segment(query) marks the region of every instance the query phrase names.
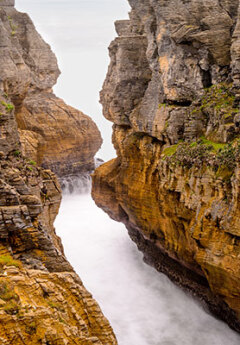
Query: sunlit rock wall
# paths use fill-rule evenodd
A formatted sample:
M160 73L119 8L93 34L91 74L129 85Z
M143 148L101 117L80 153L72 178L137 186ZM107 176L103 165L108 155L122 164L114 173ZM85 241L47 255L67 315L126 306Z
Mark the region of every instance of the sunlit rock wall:
M143 252L145 260L158 270L165 273L179 285L184 287L205 302L211 310L236 330L240 331L240 238L239 163L240 159L239 66L239 1L195 0L182 1L138 0L129 0L132 10L128 21L117 21L115 25L118 36L109 47L111 61L101 94L104 116L114 123L113 141L118 157L98 168L93 179L93 196L98 206L102 207L112 218L123 222L127 227L132 238Z
M56 60L49 47L42 40L35 30L32 23L27 15L18 13L14 8L12 1L0 1L0 159L0 345L31 345L55 345L76 344L89 345L118 344L111 327L101 311L97 303L86 289L65 257L61 241L56 234L53 224L58 212L61 200L61 190L58 180L52 171L38 167L36 163L52 167L59 173L65 172L64 165L75 163L77 168L83 164L87 166L92 164L94 153L101 141L99 133L92 121L74 109L67 106L53 95L50 88L54 84L59 73L56 64ZM80 157L78 147L87 136L89 140L96 140L95 144L82 144L86 149ZM64 154L63 145L68 152L68 156ZM70 135L74 137L72 141L67 139ZM62 170L58 170L60 161ZM45 146L41 147L41 139Z

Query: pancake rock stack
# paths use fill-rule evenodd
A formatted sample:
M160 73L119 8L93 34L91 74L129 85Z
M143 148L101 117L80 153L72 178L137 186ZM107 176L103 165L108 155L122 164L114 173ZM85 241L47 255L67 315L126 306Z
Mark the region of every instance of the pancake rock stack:
M86 116L76 110L65 105L63 101L54 96L51 89L59 74L55 58L48 45L40 38L28 16L14 10L14 1L0 0L0 180L0 345L40 344L44 345L89 344L117 344L113 331L96 302L85 288L64 255L61 241L56 234L53 224L59 209L61 198L61 190L58 180L51 170L38 167L36 162L57 171L59 175L73 169L88 169L93 167L93 157L102 140L94 123ZM95 141L89 145L89 140ZM67 141L70 136L73 140Z
M200 298L210 310L236 330L240 331L240 133L240 0L184 0L129 0L131 7L130 20L119 21L115 23L118 36L109 47L111 61L101 94L104 116L114 123L113 140L117 153L117 158L103 165L95 171L92 193L96 203L114 219L125 223L131 237L144 254L145 261L166 274L176 283Z
M14 1L2 1L0 3L0 35L1 39L0 48L0 78L1 88L9 99L14 103L15 113L24 154L44 167L49 168L60 176L89 171L94 168L94 157L100 146L102 141L100 134L95 124L90 118L79 111L67 105L53 94L52 89L60 73L55 56L51 50L50 46L43 41L27 14L19 13L13 6Z

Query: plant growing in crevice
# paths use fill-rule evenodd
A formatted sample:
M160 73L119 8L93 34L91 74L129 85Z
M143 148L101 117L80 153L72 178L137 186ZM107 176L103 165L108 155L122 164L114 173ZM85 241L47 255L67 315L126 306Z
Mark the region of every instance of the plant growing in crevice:
M230 179L233 174L238 162L240 162L240 143L239 139L227 144L213 142L203 137L196 141L191 143L187 142L174 145L164 150L163 154L168 160L170 164L174 166L179 165L189 169L193 167L193 166L201 168L203 166L212 168L215 173L216 173L216 177L220 177L226 181Z
M16 157L20 157L21 155L21 151L19 150L17 150L13 152L13 155Z
M19 27L13 23L13 20L11 16L8 16L8 19L11 30L11 35L14 36L15 36L16 32L16 29Z
M21 261L13 259L11 255L1 255L0 258L0 268L2 268L4 266L14 266L21 269L22 265Z
M13 109L14 111L14 105L10 103L6 103L5 101L1 101L1 104L6 108L4 109L8 112L6 113L10 113Z
M33 166L36 166L38 164L33 160L31 160L27 163Z
M13 315L18 313L20 308L19 297L15 292L12 286L6 282L2 281L0 281L0 299L4 301L5 303L3 306L3 310L7 313Z

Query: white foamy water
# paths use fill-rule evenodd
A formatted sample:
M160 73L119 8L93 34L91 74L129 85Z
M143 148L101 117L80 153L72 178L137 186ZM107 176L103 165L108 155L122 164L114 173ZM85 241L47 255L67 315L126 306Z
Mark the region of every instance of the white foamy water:
M143 263L141 255L129 238L123 225L113 221L96 206L89 195L78 195L74 194L64 196L60 212L55 224L64 244L66 255L85 284L100 304L102 309L112 324L120 345L236 345L240 343L240 337L232 331L223 323L206 314L198 304L176 287L165 277ZM19 10L29 12L38 30L51 46L57 56L62 74L55 89L57 95L73 106L77 107L93 117L101 130L105 142L99 156L106 160L112 158L114 151L110 143L111 133L111 125L103 118L98 102L100 89L105 77L109 60L107 47L114 36L114 20L126 18L129 8L127 0L16 0L16 6ZM67 190L87 188L85 181L73 181L69 179L65 181Z
M104 313L109 320L114 330L120 345L240 345L240 336L231 330L224 324L205 312L199 304L170 282L167 277L157 272L142 261L142 255L131 241L123 225L112 220L101 210L95 205L89 194L81 195L64 195L60 212L55 224L57 229L57 233L61 236L65 250L66 255L83 281L85 286L90 290L94 297L99 303Z

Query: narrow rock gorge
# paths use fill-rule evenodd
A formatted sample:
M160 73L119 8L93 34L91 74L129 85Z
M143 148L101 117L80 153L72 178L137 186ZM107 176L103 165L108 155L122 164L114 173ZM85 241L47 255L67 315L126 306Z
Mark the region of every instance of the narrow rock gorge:
M130 236L144 254L145 261L170 277L170 279L196 296L218 317L225 321L236 331L240 331L240 144L240 0L168 0L129 0L131 7L130 20L117 21L115 25L118 36L109 47L111 61L101 94L104 116L113 123L113 141L117 154L117 158L100 166L94 174L92 194L96 204L116 220L125 223Z
M97 127L89 117L68 106L54 95L51 88L55 83L59 74L56 59L50 48L41 38L27 14L17 12L14 7L14 0L0 0L0 168L0 322L0 345L40 344L45 345L82 344L117 344L111 327L94 299L84 286L65 257L60 238L56 235L53 223L58 212L61 200L61 188L53 171L60 176L77 172L90 171L94 165L94 156L101 143L101 138Z

